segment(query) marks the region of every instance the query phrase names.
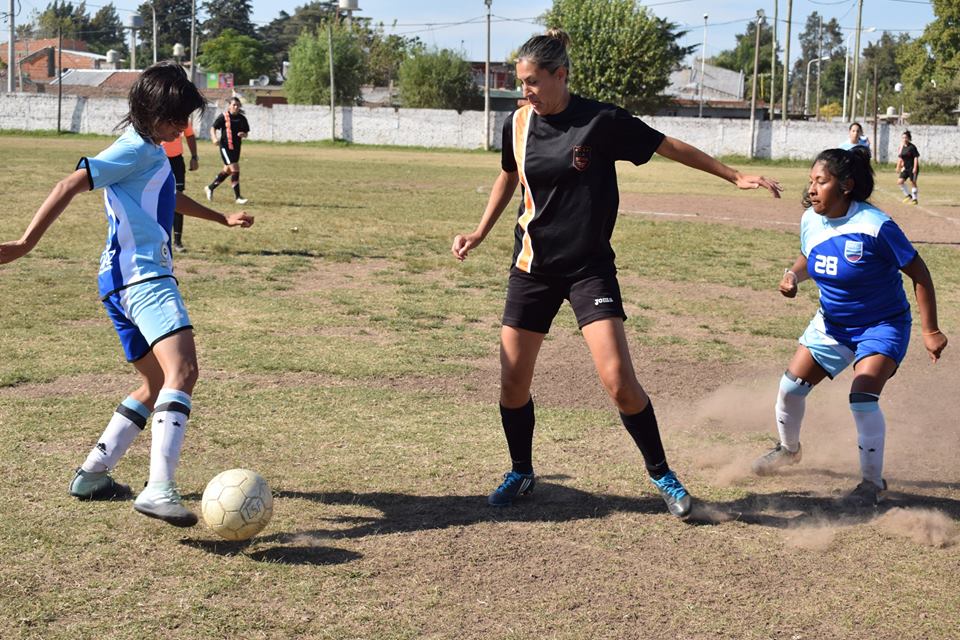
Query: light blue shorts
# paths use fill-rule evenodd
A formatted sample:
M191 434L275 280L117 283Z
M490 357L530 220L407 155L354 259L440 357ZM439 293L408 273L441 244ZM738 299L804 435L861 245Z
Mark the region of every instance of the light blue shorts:
M811 353L815 361L827 372L828 376L832 379L850 365L868 356L879 354L889 357L899 366L906 354L909 343L912 321L909 313L905 313L897 318L864 327L844 327L832 324L826 321L820 309L816 314L799 340Z
M128 361L133 362L143 358L157 342L177 332L192 328L187 312L178 289L176 280L172 277L164 277L138 283L115 292L103 300L107 313L114 325Z

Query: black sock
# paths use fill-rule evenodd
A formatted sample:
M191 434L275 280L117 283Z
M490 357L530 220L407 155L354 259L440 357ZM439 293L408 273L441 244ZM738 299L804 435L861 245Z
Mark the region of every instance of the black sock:
M621 420L643 455L647 471L652 478L659 479L671 470L667 463L659 432L657 420L652 406L652 402L648 402L648 406L641 412L630 416L620 413Z
M227 178L230 174L226 172L220 172L215 178L213 182L210 183L209 187L212 191Z
M533 474L532 459L532 442L535 423L534 406L532 396L527 404L519 408L510 409L500 405L500 411L503 427L512 461L512 470L517 473L526 474Z
M232 185L235 196L237 199L241 199L240 187L239 182L234 182Z

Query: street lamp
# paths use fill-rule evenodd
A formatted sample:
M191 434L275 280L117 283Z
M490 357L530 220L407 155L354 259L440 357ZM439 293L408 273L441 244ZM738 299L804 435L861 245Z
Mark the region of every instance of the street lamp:
M804 116L808 115L809 97L809 82L811 70L811 65L816 62L826 61L830 60L830 56L823 56L823 57L811 59L807 64L805 89L804 98ZM820 80L820 74L818 74L818 87Z
M483 0L487 9L486 22L486 56L485 67L484 90L484 98L485 136L484 147L485 151L490 149L490 131L491 127L490 120L490 60L491 38L491 10L492 0Z
M852 32L846 37L844 46L845 52L845 62L844 85L844 93L842 111L842 118L845 123L848 120L847 115L847 102L849 93L848 86L848 78L850 57L849 52L849 42L854 33ZM868 28L861 30L867 32L875 32L877 27L868 27Z
M708 14L703 14L704 26L703 43L701 53L701 68L699 92L699 117L702 118L704 101L704 83L705 61L707 38L707 28Z
M894 91L898 94L900 94L900 108L898 120L898 124L902 126L903 120L903 99L902 95L903 87L903 83L897 82L894 86Z

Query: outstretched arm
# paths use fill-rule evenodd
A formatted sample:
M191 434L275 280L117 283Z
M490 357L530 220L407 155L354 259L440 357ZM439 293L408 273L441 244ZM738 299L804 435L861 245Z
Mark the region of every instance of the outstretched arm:
M502 171L494 183L483 216L475 231L468 234L457 235L454 239L451 251L458 260L463 261L467 256L470 250L479 245L496 223L505 208L512 198L519 181L519 173Z
M19 240L0 244L0 264L11 262L25 255L34 248L44 234L77 194L90 190L90 183L86 169L78 169L67 177L59 181L36 212L31 222Z
M189 164L189 171L196 171L199 165L198 158L198 152L195 135L188 135L186 139L189 150L191 154L191 158Z
M220 223L226 226L233 226L250 227L254 222L254 217L248 215L244 212L233 213L228 215L222 214L203 205L190 198L181 192L178 192L176 196L176 211L181 214Z
M756 189L762 187L770 191L775 198L779 198L782 191L781 185L776 181L762 176L744 175L693 146L671 137L666 136L656 151L661 156L681 163L692 168L706 172L732 183L741 189Z
M900 270L913 280L918 309L920 314L923 339L925 347L934 363L938 360L948 341L946 337L939 328L938 323L935 293L931 275L924 261L918 254L912 262Z

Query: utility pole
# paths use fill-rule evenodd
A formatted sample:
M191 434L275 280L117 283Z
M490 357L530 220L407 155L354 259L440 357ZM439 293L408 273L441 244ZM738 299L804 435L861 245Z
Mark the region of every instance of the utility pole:
M58 48L57 52L58 56L57 66L58 86L58 98L57 121L57 130L58 136L61 132L62 102L62 26L58 26Z
M484 150L490 150L490 58L491 42L491 10L492 0L485 0L485 4L487 9L486 22L486 50L485 73L485 106L484 110L485 120L485 133Z
M853 72L851 98L850 117L852 121L856 116L856 101L858 82L858 66L860 51L860 41L862 18L863 0L858 0L858 13L855 42L855 46L853 64Z
M707 28L708 14L703 14L704 24L703 42L701 54L700 94L699 99L699 117L703 118L704 94L705 66L705 62L707 39Z
M782 95L782 120L785 124L788 119L788 103L789 75L790 45L792 18L792 0L787 0L786 37L784 67L784 73Z
M153 64L157 64L157 22L155 5L155 1L151 0L152 22L152 34L153 38L152 42L153 50Z
M332 28L332 18L328 23L328 39L329 61L330 87L331 132L331 141L336 141L335 107L335 94L334 71L333 37Z
M189 49L191 65L191 71L190 78L192 83L196 84L196 55L195 51L196 43L195 33L196 21L196 0L192 1L190 38Z
M818 14L819 21L818 32L818 57L817 68L818 78L816 87L817 91L816 96L816 115L815 120L820 121L821 89L821 64L823 57L822 44L823 46L822 29L822 15Z
M769 119L773 122L775 115L775 106L776 102L775 95L775 85L777 61L777 41L778 19L778 8L779 4L778 0L774 0L774 16L772 26L772 44L771 67L771 96L769 108Z
M762 10L758 10L757 13L754 62L753 67L752 95L751 100L750 125L750 133L749 158L753 159L755 148L755 125L757 86L759 58L760 34L761 22L763 18L764 14Z
M873 77L874 101L873 110L874 114L873 121L873 143L871 146L874 161L876 162L878 158L877 129L878 131L878 76L876 60L874 60L873 71Z
M15 65L14 61L15 55L15 0L9 0L9 30L8 53L7 78L7 93L14 93L14 69Z

